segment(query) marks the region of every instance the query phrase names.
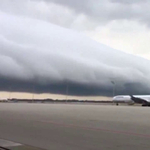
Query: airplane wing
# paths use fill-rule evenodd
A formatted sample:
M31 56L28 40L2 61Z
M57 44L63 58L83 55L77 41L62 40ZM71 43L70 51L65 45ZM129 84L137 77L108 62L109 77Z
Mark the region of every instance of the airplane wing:
M136 103L145 104L150 104L150 100L145 98L141 98L131 95L130 95L132 100Z

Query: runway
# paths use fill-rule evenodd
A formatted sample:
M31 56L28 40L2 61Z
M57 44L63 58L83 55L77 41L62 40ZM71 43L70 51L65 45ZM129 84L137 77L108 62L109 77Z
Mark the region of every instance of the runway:
M8 103L0 103L0 138L9 140L20 143L38 147L43 148L49 150L83 150L111 150L109 149L122 150L130 149L135 150L146 150L150 149L150 109L149 107L131 106L119 106L99 105L59 104L36 104L18 103L14 104Z

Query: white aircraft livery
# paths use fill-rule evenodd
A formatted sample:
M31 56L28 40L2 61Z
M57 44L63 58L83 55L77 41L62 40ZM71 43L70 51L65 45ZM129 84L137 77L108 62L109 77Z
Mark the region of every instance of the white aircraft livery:
M143 105L141 106L150 106L150 95L118 95L114 97L113 98L113 102L116 103L117 106L119 103L126 103L130 104L139 103Z

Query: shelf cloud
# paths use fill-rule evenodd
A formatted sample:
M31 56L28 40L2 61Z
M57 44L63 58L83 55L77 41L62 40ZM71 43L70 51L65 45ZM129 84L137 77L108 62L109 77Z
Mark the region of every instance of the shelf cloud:
M113 49L88 38L83 34L50 23L42 20L8 13L0 10L0 90L6 91L11 90L11 91L24 92L49 93L66 94L66 90L68 87L68 95L79 95L83 96L88 95L104 95L108 96L112 95L113 86L116 86L116 93L123 94L127 93L134 94L147 94L150 90L150 68L149 70L150 61L137 56L126 53Z

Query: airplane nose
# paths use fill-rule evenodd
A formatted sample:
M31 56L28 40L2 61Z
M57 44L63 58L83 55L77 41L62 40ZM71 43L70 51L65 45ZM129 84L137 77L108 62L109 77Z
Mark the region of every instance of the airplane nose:
M114 96L112 100L115 101L116 100L116 96L115 98Z

